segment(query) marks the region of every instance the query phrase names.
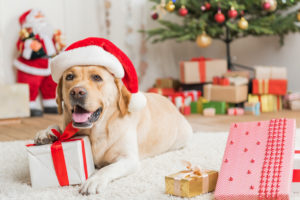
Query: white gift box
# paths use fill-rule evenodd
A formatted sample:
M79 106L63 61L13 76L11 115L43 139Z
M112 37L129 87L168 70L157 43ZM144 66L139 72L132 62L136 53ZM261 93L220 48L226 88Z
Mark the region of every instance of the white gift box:
M86 136L81 137L74 137L69 141L61 142L62 146L66 169L67 169L67 177L69 185L74 185L83 183L95 170L89 138ZM60 186L53 162L54 157L52 157L51 147L52 143L47 145L42 145L28 146L27 149L29 162L31 181L32 187L37 188L49 187L54 186Z
M294 159L294 167L293 171L292 188L292 192L300 192L300 150L296 150L295 152Z
M287 69L285 67L281 67L263 66L255 66L255 78L258 79L287 79Z

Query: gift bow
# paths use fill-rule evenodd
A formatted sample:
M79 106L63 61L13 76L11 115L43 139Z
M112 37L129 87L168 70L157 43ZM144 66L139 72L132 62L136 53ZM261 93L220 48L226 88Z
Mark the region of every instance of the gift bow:
M67 141L69 139L76 134L79 130L79 129L73 127L72 123L69 123L62 134L60 132L55 129L51 129L52 133L57 137L56 141L54 143Z
M198 166L194 166L190 163L192 162L187 161L183 161L184 165L185 165L187 170L191 171L192 173L187 175L186 177L190 176L191 178L191 175L202 176L207 174L207 171L203 170Z

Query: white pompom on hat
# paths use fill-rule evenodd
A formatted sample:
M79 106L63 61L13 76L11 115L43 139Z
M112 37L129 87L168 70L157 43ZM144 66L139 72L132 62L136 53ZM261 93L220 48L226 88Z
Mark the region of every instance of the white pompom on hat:
M108 40L101 38L91 37L76 42L67 47L63 52L53 58L50 62L51 72L53 80L57 83L62 75L64 71L73 66L78 65L97 65L105 67L109 71L117 78L121 78L123 83L126 87L131 93L131 97L128 108L130 112L138 111L143 108L146 104L146 98L143 93L138 91L138 80L136 71L132 63L125 53L121 51L118 47Z

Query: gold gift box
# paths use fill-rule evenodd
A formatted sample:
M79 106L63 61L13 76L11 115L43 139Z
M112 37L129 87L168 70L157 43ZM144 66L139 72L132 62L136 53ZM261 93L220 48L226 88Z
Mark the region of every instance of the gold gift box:
M179 85L179 81L172 78L158 78L160 79L156 79L155 87L158 88L171 88L178 89L180 84Z
M218 176L218 172L216 171L211 170L205 171L201 173L197 173L196 171L190 170L185 170L165 177L165 185L166 193L169 194L177 196L186 197L192 197L205 193L214 191L216 186Z
M261 106L261 112L274 112L282 110L282 101L281 96L267 94L261 95L255 95L249 94L248 97L248 102L253 103L260 102Z

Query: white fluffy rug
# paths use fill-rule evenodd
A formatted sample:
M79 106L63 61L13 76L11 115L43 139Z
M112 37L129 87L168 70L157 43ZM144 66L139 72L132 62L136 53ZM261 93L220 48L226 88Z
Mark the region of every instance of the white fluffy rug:
M127 199L136 199L138 200L153 199L157 200L162 199L182 199L164 194L164 176L178 171L183 169L181 160L187 160L206 169L214 169L219 170L227 138L228 133L200 133L194 134L193 138L187 147L181 150L167 153L156 157L143 160L141 170L130 176L122 178L111 183L107 188L104 194L89 196L81 196L78 192L79 186L49 188L43 189L32 189L30 185L29 169L28 167L27 156L24 145L30 141L0 142L0 200L10 199L15 200L32 200L49 199L53 200L60 199L64 200L87 199L106 199L113 200L118 199L122 200ZM214 199L211 193L195 197L194 199ZM300 146L300 138L298 137L297 142L299 148ZM300 197L293 195L293 199L300 199ZM300 130L297 130L299 136Z

